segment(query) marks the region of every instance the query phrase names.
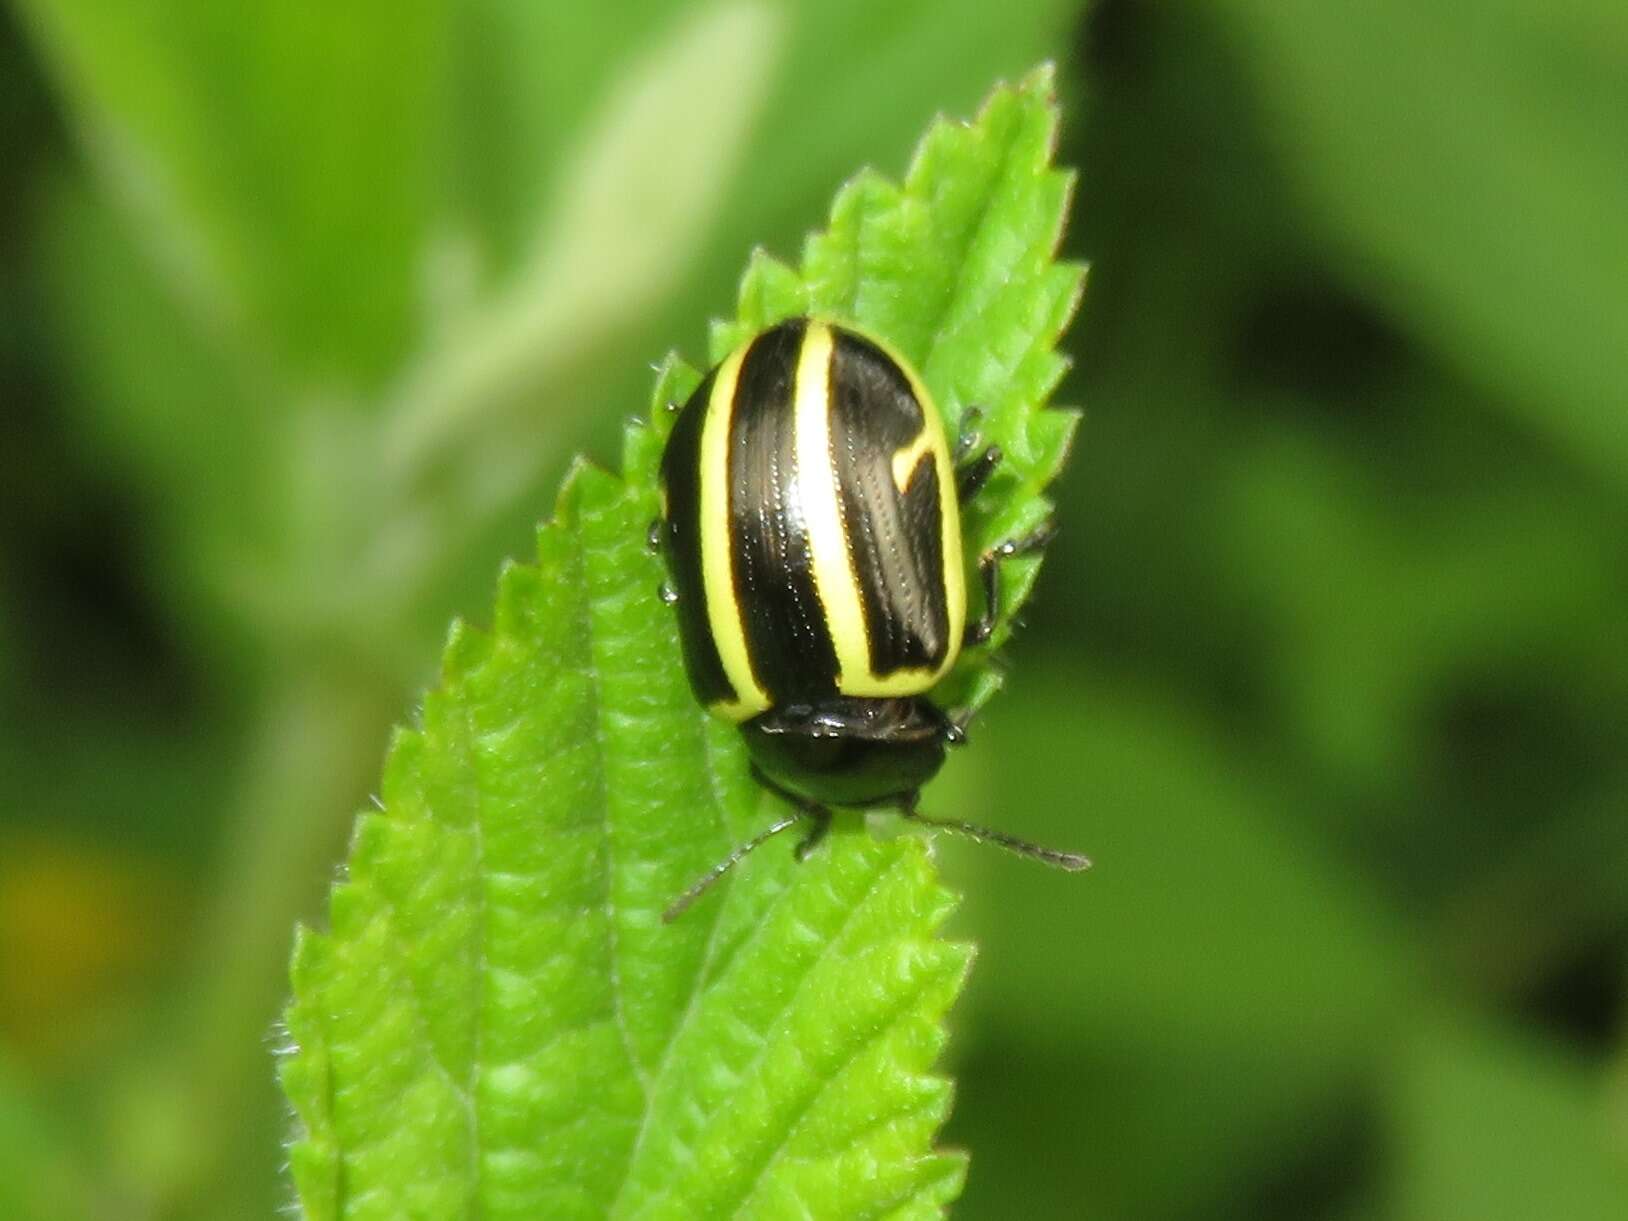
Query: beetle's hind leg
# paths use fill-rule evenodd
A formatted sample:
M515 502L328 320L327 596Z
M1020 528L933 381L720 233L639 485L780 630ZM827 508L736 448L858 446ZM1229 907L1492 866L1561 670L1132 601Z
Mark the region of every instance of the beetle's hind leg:
M1055 521L1047 520L1028 535L1003 541L982 554L979 560L979 573L985 597L985 609L980 619L967 625L963 647L969 647L985 643L993 633L1000 612L1000 576L999 565L1002 560L1016 556L1030 554L1043 550L1057 534Z

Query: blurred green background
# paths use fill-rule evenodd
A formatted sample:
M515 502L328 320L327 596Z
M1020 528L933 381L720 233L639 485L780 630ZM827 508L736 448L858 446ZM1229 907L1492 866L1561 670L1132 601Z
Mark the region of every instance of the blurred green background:
M968 114L993 81L1054 57L1068 107L1062 159L1081 171L1068 249L1094 265L1062 400L1088 411L1059 494L1062 532L1011 658L1011 682L929 803L1094 855L1097 871L1073 880L957 844L943 853L980 961L954 1018L958 1105L946 1138L974 1152L963 1218L1571 1220L1628 1216L1628 12L1619 0L1368 0L775 2L560 4L505 0L224 5L215 0L11 0L0 20L0 1206L3 1217L265 1217L289 1198L278 1171L286 1119L270 1070L291 922L315 915L393 724L430 681L449 617L485 619L500 559L524 554L571 451L607 458L669 346L697 355L753 244L792 256L844 177L865 162L897 174L931 114Z

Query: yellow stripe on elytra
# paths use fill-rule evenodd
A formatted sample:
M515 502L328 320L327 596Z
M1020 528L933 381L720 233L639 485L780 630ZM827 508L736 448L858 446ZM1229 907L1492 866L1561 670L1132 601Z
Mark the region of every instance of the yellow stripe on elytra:
M747 349L743 344L719 366L702 426L699 465L702 576L709 626L725 674L737 695L736 701L720 701L709 707L716 714L736 722L747 720L770 707L770 699L753 675L740 609L735 595L730 507L729 449L733 406L740 369Z
M860 596L853 575L830 448L830 368L834 342L829 325L812 321L807 329L796 372L794 410L795 450L802 515L808 535L814 584L836 655L839 670L838 689L851 694L850 682L869 673L869 648Z

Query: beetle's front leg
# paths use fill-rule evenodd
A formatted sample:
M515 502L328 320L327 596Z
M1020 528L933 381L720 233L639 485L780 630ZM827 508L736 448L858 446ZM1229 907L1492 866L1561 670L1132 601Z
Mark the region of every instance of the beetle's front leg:
M804 861L808 856L825 838L831 827L833 816L829 809L814 803L804 803L801 810L802 814L813 822L807 834L794 848L794 858L799 862Z
M964 506L979 492L1003 460L1003 454L998 446L990 445L970 460L963 463L957 468L957 491L960 504Z
M975 406L969 406L963 412L960 421L956 445L952 456L953 464L958 470L964 465L971 454L979 448L982 440L978 427L983 415L982 410Z

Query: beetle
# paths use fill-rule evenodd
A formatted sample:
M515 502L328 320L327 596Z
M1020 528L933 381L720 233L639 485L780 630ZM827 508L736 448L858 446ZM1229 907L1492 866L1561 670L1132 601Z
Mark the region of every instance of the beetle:
M806 816L814 825L798 850L799 859L825 835L833 808L892 806L907 817L985 840L1066 870L1084 869L1089 861L979 826L918 814L918 790L942 767L947 747L962 742L967 714L942 711L926 695L953 668L963 648L989 640L999 608L1001 560L1042 549L1055 532L1049 522L1029 535L1001 543L978 557L983 614L968 622L960 512L1000 464L1002 451L969 432L951 449L941 415L918 374L879 339L828 320L797 316L755 334L713 367L679 410L659 468L663 516L651 526L651 544L665 551L670 580L662 595L675 606L687 676L700 704L740 727L757 776L797 809L733 851L663 914L672 920L748 852Z

